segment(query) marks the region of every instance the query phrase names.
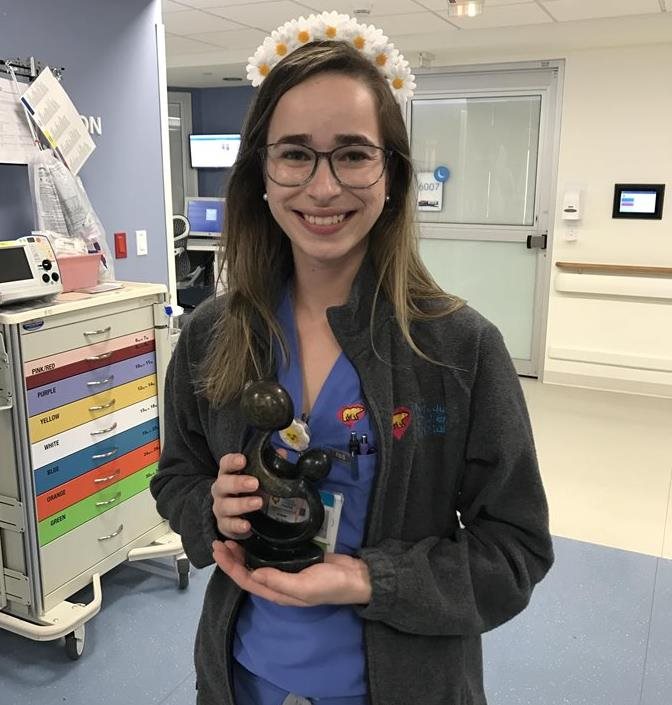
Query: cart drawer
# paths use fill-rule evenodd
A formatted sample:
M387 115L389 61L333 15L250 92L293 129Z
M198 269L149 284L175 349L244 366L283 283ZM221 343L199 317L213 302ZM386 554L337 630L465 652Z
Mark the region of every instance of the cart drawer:
M88 356L100 355L112 351L114 339L154 327L152 306L145 306L137 309L89 319L31 331L21 330L21 337L24 362L71 350L81 349L81 358L84 359Z
M127 500L122 504L89 521L43 547L40 552L43 589L45 595L57 589L85 571L95 572L95 565L133 541L144 533L163 522L155 508L155 502L148 489Z

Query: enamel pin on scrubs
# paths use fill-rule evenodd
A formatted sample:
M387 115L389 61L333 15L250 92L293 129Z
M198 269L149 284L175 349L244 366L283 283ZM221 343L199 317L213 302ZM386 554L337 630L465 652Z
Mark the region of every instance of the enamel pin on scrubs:
M303 452L309 447L310 439L310 435L309 428L306 422L300 419L294 418L291 424L286 428L278 432L279 436L283 443L292 449L298 452Z

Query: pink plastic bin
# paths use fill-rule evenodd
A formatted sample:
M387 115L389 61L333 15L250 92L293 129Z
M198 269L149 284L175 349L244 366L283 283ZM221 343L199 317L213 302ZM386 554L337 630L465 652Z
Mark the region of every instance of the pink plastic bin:
M100 254L87 254L85 255L78 255L62 256L57 258L59 268L61 276L61 280L64 292L96 286L98 283L98 273L100 258Z

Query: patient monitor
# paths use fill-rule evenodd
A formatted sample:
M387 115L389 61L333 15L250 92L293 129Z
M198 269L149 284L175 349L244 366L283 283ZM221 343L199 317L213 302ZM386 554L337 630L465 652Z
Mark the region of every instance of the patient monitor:
M26 300L51 296L63 292L58 265L54 252L48 239L44 236L32 235L14 240L0 241L0 305Z

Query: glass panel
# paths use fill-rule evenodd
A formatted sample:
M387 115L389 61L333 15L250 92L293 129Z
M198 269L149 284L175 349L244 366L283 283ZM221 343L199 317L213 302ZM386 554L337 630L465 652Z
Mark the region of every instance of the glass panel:
M466 299L470 305L496 325L501 331L511 357L520 360L530 360L532 351L534 296L537 257L536 251L527 249L519 243L494 242L421 238L419 242L422 259L437 283L446 291Z
M442 208L434 212L422 210L417 213L420 222L529 226L533 224L541 102L541 95L528 96L413 100L412 106L412 153L416 172L433 172L440 166L448 167L449 175L443 186Z
M168 107L170 161L171 181L171 185L173 205L173 213L181 215L184 211L185 196L184 181L183 142L181 123L181 103L169 102Z

